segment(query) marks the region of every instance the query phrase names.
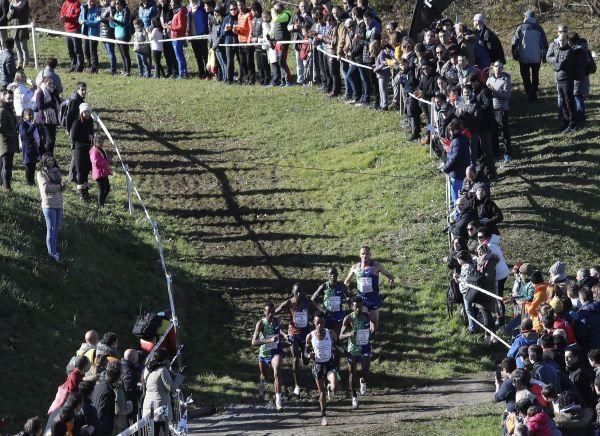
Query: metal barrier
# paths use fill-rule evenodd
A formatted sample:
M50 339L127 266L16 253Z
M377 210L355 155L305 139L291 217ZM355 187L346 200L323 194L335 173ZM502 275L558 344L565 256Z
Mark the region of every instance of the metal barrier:
M157 418L164 416L167 411L167 406L162 406L155 410L156 409L151 408L151 411L129 427L116 436L129 436L133 435L146 436L154 436L154 423Z

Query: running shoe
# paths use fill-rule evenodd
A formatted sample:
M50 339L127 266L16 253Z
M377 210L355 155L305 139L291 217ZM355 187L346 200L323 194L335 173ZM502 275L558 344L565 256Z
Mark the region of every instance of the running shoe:
M281 411L283 409L281 401L281 399L277 400L276 400L275 404L276 408L277 411Z
M323 416L321 420L321 426L326 426L328 425L326 416Z
M358 401L357 397L352 397L352 409L357 409L358 407Z
M259 396L263 397L265 393L265 385L264 381L259 383L258 388Z
M367 393L367 386L366 382L362 379L360 381L360 394L362 395L366 395Z
M505 153L503 163L506 164L510 163L511 162L511 158L510 155L506 154Z
M299 396L300 394L300 387L296 385L293 392L294 395Z

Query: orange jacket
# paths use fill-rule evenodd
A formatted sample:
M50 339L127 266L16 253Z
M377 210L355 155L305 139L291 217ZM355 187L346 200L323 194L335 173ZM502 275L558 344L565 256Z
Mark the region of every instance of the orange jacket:
M234 25L232 29L235 34L238 35L238 41L241 43L245 43L250 42L250 38L253 18L250 9L245 13L240 12L237 17L238 21L236 25Z
M185 37L187 28L187 9L181 7L174 15L171 24L171 37L176 38Z
M543 282L535 285L533 298L531 302L527 302L525 305L525 311L534 321L537 317L538 311L538 307L543 303L547 301L547 293L546 291L547 283Z

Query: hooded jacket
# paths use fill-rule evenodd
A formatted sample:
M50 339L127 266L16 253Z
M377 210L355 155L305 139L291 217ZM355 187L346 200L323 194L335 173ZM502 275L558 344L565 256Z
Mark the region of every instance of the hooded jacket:
M508 111L510 107L510 100L512 92L512 83L510 73L502 72L499 77L495 77L492 73L488 78L486 82L487 87L490 89L493 97L493 106L494 110Z
M506 356L512 358L516 358L519 350L522 346L528 346L537 344L539 336L534 330L527 330L521 332L514 340Z
M574 57L572 53L572 47L567 44L561 47L557 38L551 43L547 53L547 61L553 68L555 80L558 81L575 80L575 72Z
M536 414L527 418L527 427L529 431L529 436L552 436L552 432L551 430L548 416L544 412L540 412Z
M450 177L456 180L463 180L466 175L466 169L470 162L470 154L469 143L466 137L462 134L459 134L452 138L451 147L449 152L443 169L444 173L448 174Z
M545 59L548 48L548 43L545 32L534 17L528 17L516 29L512 39L511 46L513 59L518 61L522 64L539 64Z

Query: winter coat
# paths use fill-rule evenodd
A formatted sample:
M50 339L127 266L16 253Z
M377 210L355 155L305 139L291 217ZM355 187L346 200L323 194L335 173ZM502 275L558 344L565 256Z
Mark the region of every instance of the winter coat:
M307 26L311 26L315 23L311 16L308 12L305 16L299 11L294 14L290 23L288 26L292 39L297 40L303 40L302 31L302 27ZM302 44L295 44L295 50L300 50ZM299 25L298 29L295 28Z
M80 14L78 20L81 27L82 34L89 36L100 36L100 31L101 9L96 6L90 9L87 5L82 5Z
M224 40L225 36L223 32L224 32L222 25L222 23L217 25L216 21L213 27L212 26L210 37L210 41L211 47L213 50L218 48L219 45L224 42Z
M388 53L386 51L382 50L378 55L376 59L373 71L376 73L376 78L381 79L390 80L390 76L391 74L390 69L388 66L388 61L392 59L392 56Z
M180 38L186 36L187 26L187 10L183 7L174 11L173 18L171 24L171 38Z
M575 76L575 72L574 57L572 53L572 48L568 45L561 47L560 46L557 38L551 43L546 56L548 62L553 69L554 73L554 77L556 81L574 80Z
M19 137L21 141L23 161L25 165L38 162L42 154L46 152L45 143L46 143L45 130L38 125L32 122L21 121L18 128Z
M132 363L125 359L121 359L121 380L126 396L130 393L135 393L137 389L137 384L140 378L138 370Z
M435 94L437 78L437 74L433 71L429 75L423 74L420 75L420 79L418 89L422 91L422 95L421 98L427 101L431 101L431 100ZM425 103L419 102L420 105L425 105Z
M220 32L223 37L222 42L225 44L234 44L239 42L237 35L233 31L233 26L237 25L237 16L227 15L223 20L221 24L221 28ZM224 27L228 25L232 27L232 29L226 31Z
M113 16L114 20L110 23L110 27L114 29L115 39L128 42L131 37L131 25L132 21L131 12L127 6L122 9L122 10L114 12Z
M456 118L455 111L454 107L447 103L443 103L439 109L436 109L436 116L435 118L436 122L436 126L439 138L448 138L449 134L447 131L447 128L450 122Z
M52 79L55 86L57 96L58 95L62 94L63 90L62 82L60 78L56 73L54 69L47 66L41 71L40 71L36 77L35 83L38 88L41 84L43 79L44 78L48 77Z
M503 72L499 77L495 77L493 74L488 77L486 85L491 91L493 98L493 106L494 110L508 111L510 106L510 100L512 92L512 87L511 76L507 73Z
M476 95L476 99L481 109L481 113L480 124L481 130L492 130L496 129L496 124L493 103L493 97L492 93L489 88L482 84L482 87Z
M12 104L9 104L2 102L0 110L0 156L1 156L7 153L17 153L19 148L17 129L17 122L15 114L14 115Z
M162 406L167 406L167 415L170 419L172 416L172 412L170 404L170 393L174 388L174 382L168 370L163 366L162 366L149 373L147 369L144 370L143 379L146 389L143 405L143 416L150 412L153 403L155 409Z
M0 53L0 88L6 88L9 84L13 82L16 72L16 64L15 59L14 52L7 49L3 49Z
M61 178L60 171L55 167L46 172L47 171L39 171L35 174L40 192L42 209L50 208L63 209L63 199L62 192L64 188L61 184Z
M465 178L466 169L470 164L470 154L469 143L467 139L464 135L460 134L452 139L450 150L443 168L444 173L448 174L452 178L456 180L461 180Z
M496 270L496 266L499 260L497 256L490 252L488 252L483 259L478 257L477 263L478 261L477 269L480 274L478 281L478 286L490 292L495 293L497 286L497 281L495 272Z
M551 427L549 421L549 417L543 412L539 412L532 416L527 418L526 422L529 433L530 436L552 436Z
M592 392L595 377L593 371L585 361L582 363L581 360L571 367L567 367L568 376L571 382L583 400L587 407L594 407L596 401L594 393Z
M114 386L115 400L115 424L113 434L119 434L124 430L128 428L128 415L132 414L133 408L133 404L131 401L127 401L124 389L121 383L117 382Z
M291 35L288 29L288 25L292 19L292 15L290 11L285 9L278 15L273 9L271 12L272 17L273 33L273 37L275 41L279 41L290 40Z
M152 4L148 2L147 6L140 5L138 9L138 13L137 17L142 21L144 28L148 29L152 27L151 20L158 15L158 11L156 5Z
M506 61L502 45L497 35L485 26L482 30L477 31L478 37L475 42L474 49L475 64L481 69L487 68L493 63L498 60L506 65Z
M98 415L96 410L92 402L91 398L83 398L82 404L80 410L76 412L75 419L75 428L81 428L86 425L96 428L98 424ZM81 432L80 435L84 435Z
M78 118L72 125L70 131L70 136L72 144L72 149L90 147L91 145L91 139L94 133L94 128L93 119L90 118L86 119Z
M137 53L148 56L150 55L150 50L149 37L147 33L144 29L140 28L135 31L133 38L134 44L133 48L135 53Z
M536 345L539 338L537 332L532 330L528 330L520 333L514 340L509 350L506 355L508 357L516 358L519 350L523 346Z
M522 64L539 64L545 59L548 48L548 43L545 32L534 17L529 17L524 20L522 24L517 27L512 39L511 46L513 59Z
M81 2L78 0L65 0L61 6L60 15L64 20L64 28L65 32L74 33L79 33L80 28L78 21L81 9Z
M468 237L467 233L467 229L468 223L473 221L477 221L477 217L476 212L470 207L462 212L451 226L450 229L451 234L455 236L460 236L466 239Z
M469 78L471 74L477 72L477 69L471 65L468 65L467 68L461 68L457 67L456 71L457 71L458 84L462 87L463 86L469 82Z
M558 392L562 392L559 374L555 365L545 361L534 363L533 368L531 372L531 379L539 381L545 384L552 384Z
M499 235L499 231L497 225L503 221L503 215L500 209L495 202L491 200L488 193L484 199L480 200L474 199L474 206L477 210L479 221L483 223L492 234Z
M593 301L588 301L583 304L576 313L573 322L573 326L577 340L577 342L586 352L592 349L600 348L600 303Z
M33 101L34 91L28 88L25 84L21 83L13 82L7 88L13 91L14 100L13 103L16 116L22 116L24 109L33 109Z
M534 284L534 292L532 301L525 303L525 311L534 321L537 319L538 311L539 306L543 303L547 301L547 291L546 291L548 284L544 282L540 283Z
M100 37L114 39L114 29L110 26L109 17L113 16L114 12L116 11L114 7L111 6L101 7L100 18Z
M112 174L110 167L110 163L107 154L105 150L102 150L96 147L91 147L89 153L90 159L92 166L92 176L93 180L96 180L107 177Z
M8 17L11 22L11 25L26 25L30 24L30 9L29 0L22 0L19 7L15 7L15 5L11 2L9 6L9 10ZM26 29L14 29L12 35L13 39L18 40L29 40L29 29L25 28Z
M510 274L510 270L506 261L503 253L501 248L499 244L500 242L498 235L493 234L487 244L491 252L499 258L498 262L496 265L496 280L499 281L507 278Z
M115 409L116 395L114 391L114 386L106 380L104 376L101 376L95 386L92 396L92 402L97 411L98 419L98 426L93 434L96 436L112 436L115 423Z
M453 86L459 84L459 79L458 70L456 66L449 60L441 67L439 72L442 77L443 75L447 79L449 86Z
M558 412L554 418L556 425L561 432L563 436L590 436L593 434L590 427L593 417L593 409L587 407L583 407L579 405L574 405Z
M238 39L240 43L246 43L250 41L251 30L253 18L250 9L245 13L240 12L238 15L238 19L237 23L233 27L233 32L238 35Z

